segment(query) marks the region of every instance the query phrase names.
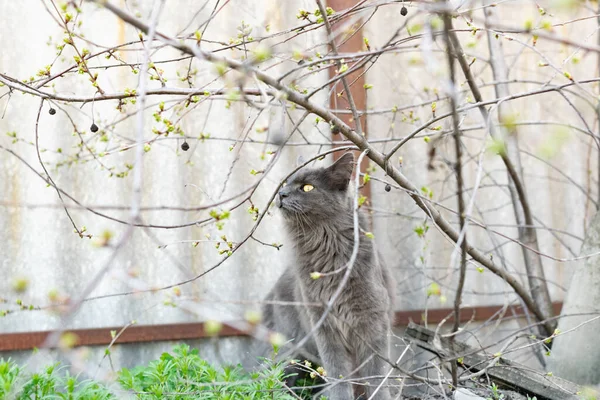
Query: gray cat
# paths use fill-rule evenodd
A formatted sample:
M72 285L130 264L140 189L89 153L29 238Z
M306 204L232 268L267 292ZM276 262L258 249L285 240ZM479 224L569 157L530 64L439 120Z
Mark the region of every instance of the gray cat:
M297 172L279 192L277 203L283 214L287 228L295 250L294 264L283 273L266 300L326 304L340 285L354 248L353 194L348 190L354 163L353 153L346 153L329 168L304 169ZM380 262L373 247L372 240L360 233L358 254L348 281L324 322L314 335L295 356L302 359L317 356L329 377L336 379L341 376L356 380L355 391L370 396L381 382L378 378L367 380L361 378L386 375L386 363L377 354L388 357L389 335L392 318L394 283L389 271ZM264 322L267 327L292 339L291 346L303 339L321 317L325 307L297 306L267 304L263 309ZM328 386L324 393L332 400L349 400L355 398L352 385L342 382ZM375 399L390 399L389 389L382 386L377 392ZM313 280L315 271L323 275ZM359 225L365 227L362 216Z

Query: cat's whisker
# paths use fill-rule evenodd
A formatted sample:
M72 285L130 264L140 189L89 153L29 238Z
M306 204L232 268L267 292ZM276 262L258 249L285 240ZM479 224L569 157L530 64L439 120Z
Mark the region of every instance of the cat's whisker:
M307 238L306 237L305 226L309 227L308 226L309 222L309 219L306 213L307 212L300 211L299 215L303 223L302 224L303 237Z
M306 233L305 232L304 227L305 223L305 219L301 212L296 214L296 215L298 223L297 222L298 228L302 231L302 235L305 236Z

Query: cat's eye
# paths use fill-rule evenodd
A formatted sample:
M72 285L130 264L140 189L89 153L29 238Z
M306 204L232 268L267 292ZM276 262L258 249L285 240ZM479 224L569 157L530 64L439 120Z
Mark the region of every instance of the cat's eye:
M313 190L314 188L314 186L310 184L305 184L302 188L304 192L309 192Z

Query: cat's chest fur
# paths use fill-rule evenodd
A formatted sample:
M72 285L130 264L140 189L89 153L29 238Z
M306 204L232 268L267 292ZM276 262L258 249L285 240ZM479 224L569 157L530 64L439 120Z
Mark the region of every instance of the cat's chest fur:
M344 284L343 288L330 310L331 316L328 320L334 334L347 350L352 349L352 331L358 322L377 312L385 312L389 307L388 297L379 267L376 263L372 246L368 238L359 239L356 256L350 265L354 247L353 229L338 230L334 226L321 229L313 229L313 237L303 237L295 246L296 256L295 273L297 277L297 297L304 303L328 304L340 286ZM314 307L308 312L305 329L309 329L322 314L324 307ZM351 268L349 279L344 283L344 277L348 268ZM316 277L314 273L322 274Z
M301 274L316 272L324 274L343 275L336 271L345 268L350 260L354 247L353 226L340 226L334 223L328 224L313 224L308 230L293 229L295 255L298 272ZM364 257L368 255L369 250L366 245L359 240L359 247L357 260L363 261Z
M358 313L367 312L378 306L380 302L365 293L376 293L385 295L385 288L370 240L364 237L359 239L356 256L350 266L355 244L353 227L347 225L315 226L311 231L310 236L296 236L295 253L296 259L295 268L302 295L304 301L322 303L328 303L342 282L348 268L351 268L350 276L336 302L334 309L339 317L344 318L349 315Z

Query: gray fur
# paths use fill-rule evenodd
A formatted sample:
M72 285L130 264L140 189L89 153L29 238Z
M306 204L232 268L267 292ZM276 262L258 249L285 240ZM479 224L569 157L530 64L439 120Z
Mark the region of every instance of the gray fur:
M267 297L271 300L326 304L339 286L354 246L353 201L352 194L348 189L354 163L353 153L347 153L329 168L299 170L279 192L277 204L283 213L287 229L295 250L295 262L283 274ZM388 358L388 336L393 316L394 285L392 277L375 253L372 241L361 233L358 254L349 279L345 287L322 326L295 357L313 359L316 355L331 378L354 378L386 375L386 364L376 353ZM267 304L263 310L265 326L283 334L294 343L300 341L322 315L324 307L292 306ZM325 394L332 400L349 400L354 398L353 389L349 384L341 383L331 387ZM354 389L369 396L382 380L372 379L367 386L358 386ZM388 388L383 387L377 392L376 399L390 399ZM311 272L328 273L339 269L343 269L335 274L312 279ZM312 184L315 188L307 193L301 190L305 184ZM351 372L367 360L365 365L357 372L350 376ZM361 215L359 226L365 228L365 222Z

